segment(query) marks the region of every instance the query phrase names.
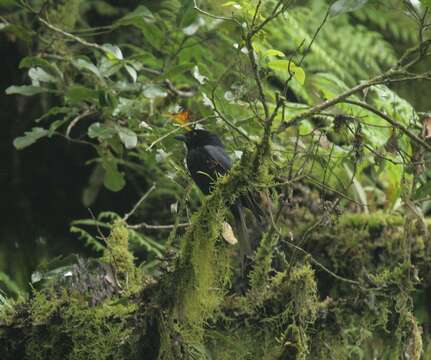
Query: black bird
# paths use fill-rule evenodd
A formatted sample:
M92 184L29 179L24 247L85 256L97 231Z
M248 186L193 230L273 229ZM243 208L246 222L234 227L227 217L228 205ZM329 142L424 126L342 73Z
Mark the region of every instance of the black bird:
M225 151L224 146L218 136L208 131L199 129L196 129L175 137L176 139L184 142L187 148L186 163L191 176L197 185L204 194L208 195L212 190L217 177L228 173L232 166L232 161ZM253 213L258 221L261 222L263 215L262 211L251 194L245 194L240 197L230 208L235 220L235 226L240 244L241 265L244 266L244 257L251 254L251 245L248 237L243 206L249 208Z

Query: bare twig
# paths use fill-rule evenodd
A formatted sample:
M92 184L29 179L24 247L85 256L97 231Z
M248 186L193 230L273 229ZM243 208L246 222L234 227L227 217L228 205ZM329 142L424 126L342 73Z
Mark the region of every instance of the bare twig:
M196 92L192 90L186 91L176 88L170 80L166 79L165 81L164 79L164 83L169 90L176 95L180 97L192 97L196 95Z
M349 283L350 284L361 286L360 282L340 276L335 273L322 264L318 261L308 252L301 247L295 244L291 241L289 241L284 239L283 242L287 244L289 246L309 257L311 262L319 267L333 277L338 280Z
M157 225L147 224L146 222L142 222L142 223L131 225L127 225L128 228L133 229L138 229L142 228L152 230L168 230L172 229L176 227L186 227L191 226L189 222L184 223L180 223L176 225L175 224L163 225Z
M309 44L305 50L298 64L298 66L301 66L305 58L308 54L311 48L311 47L317 38L318 35L325 24L329 16L330 12L330 7L329 7L322 21L316 30Z
M212 14L206 11L205 11L198 6L196 0L193 0L194 5L194 9L202 14L210 17L216 19L221 20L232 21L240 25L240 24L235 18L231 17L226 17Z
M70 138L70 136L69 136L72 129L80 120L88 116L89 115L94 113L94 110L92 109L87 109L82 113L78 115L72 120L68 126L65 134L66 138Z
M123 221L125 221L126 222L130 216L132 216L137 209L141 204L150 194L156 187L156 186L154 183L147 192L142 196L129 213L126 213L124 217L123 216Z
M395 128L400 130L410 138L414 141L419 144L427 150L431 151L431 145L430 145L418 136L412 132L403 125L382 112L378 110L366 103L358 101L352 100L344 100L343 102L358 106L363 108L377 115L389 123Z
M252 69L253 74L258 89L259 97L263 107L265 116L265 121L268 121L269 117L269 111L268 106L264 92L262 82L260 76L259 70L256 59L252 44L252 39L249 34L245 39L246 49L247 47L247 52Z
M262 0L259 0L255 8L255 11L252 19L251 26L253 27L255 24L259 11L260 7L262 3Z
M285 4L285 0L279 0L277 4L274 7L272 12L270 16L269 16L259 24L253 28L252 28L248 34L248 36L250 40L260 31L270 22L276 18L283 12L286 10L289 4Z
M54 31L58 33L63 35L64 37L69 38L85 46L99 50L106 53L106 49L102 46L98 44L89 42L81 38L63 30L51 24L45 20L43 18L39 17L39 21L45 25L45 26Z
M312 107L308 110L293 116L290 120L282 122L277 130L277 134L278 133L282 132L288 128L297 124L304 119L321 111L331 107L341 102L345 99L357 92L378 84L384 83L388 80L389 74L385 73L374 78L366 82L357 85L349 89L337 96L331 99L329 99Z
M209 116L211 117L206 117L190 123L182 124L180 126L165 134L156 140L151 143L146 149L148 151L149 151L157 144L163 140L179 131L181 129L189 127L192 125L200 123L214 116Z

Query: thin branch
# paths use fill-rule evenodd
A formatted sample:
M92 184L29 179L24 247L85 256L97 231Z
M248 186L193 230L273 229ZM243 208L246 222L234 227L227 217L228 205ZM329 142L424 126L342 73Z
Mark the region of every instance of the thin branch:
M227 17L215 15L203 10L202 9L198 7L196 0L193 0L194 5L194 9L202 14L210 17L216 19L221 20L232 21L240 25L240 24L235 18L231 17Z
M317 38L318 35L325 24L329 16L330 12L330 7L329 7L322 21L316 30L309 44L305 50L298 64L298 66L301 66L305 58L308 54L311 48L311 47Z
M141 204L151 193L156 187L156 186L154 183L147 192L142 196L129 213L126 213L124 217L123 216L123 221L125 221L126 222L130 216L132 216L137 209Z
M418 136L412 132L403 125L398 122L382 112L378 110L366 103L358 101L350 100L344 100L343 102L358 106L363 108L377 115L389 123L395 128L399 129L411 139L425 148L429 151L431 151L431 145L430 145Z
M149 151L157 144L161 141L174 134L180 130L181 129L189 127L192 125L200 123L214 116L209 116L190 123L182 124L180 126L165 134L151 143L146 149L148 151Z
M127 225L128 228L133 229L138 229L143 228L152 230L153 229L157 230L161 229L164 230L168 230L172 229L176 227L187 227L191 225L189 222L184 223L180 223L176 225L175 224L163 225L153 225L143 222L138 224L132 225Z
M289 4L284 4L286 0L279 0L278 2L273 9L272 14L254 28L249 31L248 36L250 40L270 22L276 18L283 12L285 11Z
M192 97L196 95L196 92L192 90L188 91L181 90L176 88L170 80L166 79L165 81L164 79L164 83L168 89L169 90L176 95L180 97Z
M333 277L341 281L346 282L350 284L361 286L360 282L340 276L335 273L322 264L318 261L308 252L299 246L298 246L292 242L291 241L283 240L283 242L290 246L299 251L310 258L310 261L319 267Z
M67 128L65 135L67 139L71 137L69 136L72 129L80 120L95 112L94 109L87 109L87 110L77 116L72 120Z
M103 52L106 52L106 49L102 46L98 44L89 42L79 37L65 31L51 24L39 16L38 20L50 29L58 33L63 35L64 37L69 38L85 46L92 48L97 49Z
M262 3L262 0L259 0L256 6L254 14L252 19L251 26L253 27L256 21L259 11L260 7Z
M366 208L369 206L367 205L359 202L345 194L328 185L324 184L326 183L321 182L309 175L305 174L304 176L306 180L316 186L325 191L328 191L338 195L339 196L361 207Z
M331 99L329 99L312 107L308 110L294 116L290 120L282 122L276 132L278 133L282 132L288 128L292 126L296 125L304 119L321 111L331 107L342 101L355 93L375 85L379 84L384 83L388 80L389 74L385 73L374 78L366 82L357 85L349 89L337 96ZM395 72L391 72L392 75Z
M269 111L268 106L264 92L262 82L260 77L259 70L256 60L255 54L253 48L251 39L251 35L247 35L245 41L246 47L248 51L247 52L252 69L256 84L258 88L259 97L263 107L265 116L265 121L268 121L269 117Z

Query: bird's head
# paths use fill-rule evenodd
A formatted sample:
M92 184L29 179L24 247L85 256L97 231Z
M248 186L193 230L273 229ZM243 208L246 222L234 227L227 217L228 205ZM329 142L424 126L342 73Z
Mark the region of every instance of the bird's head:
M178 136L174 138L185 143L188 149L191 149L208 145L223 147L223 145L221 141L216 134L210 132L206 130L199 129L195 129Z

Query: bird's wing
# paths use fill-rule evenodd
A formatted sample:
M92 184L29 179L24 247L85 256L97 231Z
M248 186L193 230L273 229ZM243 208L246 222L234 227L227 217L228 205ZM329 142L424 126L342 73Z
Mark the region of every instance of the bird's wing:
M223 148L219 146L209 145L205 145L204 148L209 156L208 157L208 166L214 171L219 174L223 175L227 173L232 166L232 161L226 153Z

